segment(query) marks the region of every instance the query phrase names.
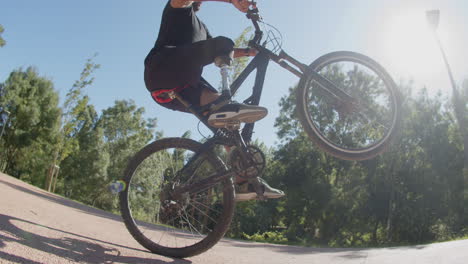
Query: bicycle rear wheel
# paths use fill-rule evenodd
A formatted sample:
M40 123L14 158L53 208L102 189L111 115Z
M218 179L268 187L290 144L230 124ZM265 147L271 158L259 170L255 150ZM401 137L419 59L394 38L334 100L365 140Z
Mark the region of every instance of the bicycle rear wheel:
M379 64L368 57L354 52L341 51L327 54L319 58L310 65L310 69L316 72L330 81L338 88L351 97L353 103L346 102L338 93L322 84L311 74L305 75L300 81L297 91L297 107L299 118L309 138L323 150L336 157L349 160L363 160L372 158L384 151L397 129L400 118L400 100L396 85L388 73Z
M139 151L130 162L125 172L124 181L127 187L120 194L120 206L123 219L127 228L133 237L142 245L154 253L179 258L183 258L199 254L207 250L213 246L222 238L229 227L233 215L234 205L234 193L232 180L227 180L217 183L213 186L194 192L189 191L178 195L173 195L173 190L178 187L194 183L216 173L225 171L224 165L214 154L206 153L199 155L195 155L203 145L190 139L178 138L167 138L156 141Z

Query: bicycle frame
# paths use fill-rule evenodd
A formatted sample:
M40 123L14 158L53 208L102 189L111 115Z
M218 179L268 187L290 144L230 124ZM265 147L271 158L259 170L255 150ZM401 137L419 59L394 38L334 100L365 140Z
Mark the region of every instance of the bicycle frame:
M254 84L251 95L242 102L252 105L259 105L265 79L266 73L270 60L274 61L279 65L300 78L302 78L306 75L310 75L316 81L326 94L337 99L338 102L348 107L352 107L356 100L351 96L346 93L326 78L316 72L308 66L298 61L289 55L283 50L277 55L268 49L259 44L254 40L249 43L250 47L254 48L259 52L233 82L230 87L231 95L235 94L250 74L255 70L257 70ZM202 114L207 111L207 107L197 107L192 105L179 96L176 92L171 92L170 96L178 100L193 114L215 134L219 128L214 128L208 125L207 121L208 117ZM250 142L252 137L254 127L254 123L244 125L242 132L242 137L245 142ZM220 103L225 103L232 99L232 95L226 98L222 98ZM260 31L255 34L262 34Z
M249 47L255 49L259 52L232 83L230 87L231 95L227 97L221 98L215 101L214 104L222 104L230 101L232 97L238 90L251 73L256 69L256 75L252 93L243 103L253 105L259 105L265 79L266 73L270 60L274 61L279 65L300 78L311 76L319 85L327 95L336 98L338 102L346 106L353 105L356 100L339 88L329 80L316 72L308 66L295 59L282 49L278 55L260 44L259 44L263 34L258 24L259 18L257 8L248 12L247 17L252 20L255 30L255 36L249 43ZM208 125L208 115L202 114L209 110L209 106L201 107L194 106L182 98L176 92L170 92L168 96L179 101L216 135L203 144L201 149L184 167L182 171L191 166L191 164L206 152L212 151L215 145L219 144L224 145L236 145L245 150L248 142L251 141L255 124L253 123L246 124L243 128L241 134L237 132L233 134L235 138L234 144L222 138L216 136L220 128L214 128ZM182 193L188 191L198 190L207 186L228 178L233 177L236 173L226 167L225 172L216 174L209 177L198 183L193 184L177 189L174 193ZM241 152L241 154L245 159L245 153Z
M292 73L301 78L306 73L308 66L299 62L282 50L279 55L274 54L273 52L258 44L254 43L248 44L259 51L259 52L233 82L230 87L231 94L235 94L251 73L255 70L257 71L254 84L251 95L242 102L251 105L259 105L265 79L266 73L270 60L275 62ZM207 110L206 107L197 107L192 105L179 96L175 91L171 96L178 100L193 114L214 133L218 132L218 128L210 127L207 122L208 117L202 114ZM254 123L244 125L242 137L245 142L250 142L253 133ZM231 97L223 98L221 103L231 100L232 96ZM292 63L297 69L290 65L288 62Z
M302 77L304 73L290 66L285 60L290 62L300 69L306 70L307 66L299 63L283 51L281 52L279 56L262 46L257 46L252 43L259 52L233 82L230 88L231 94L235 94L244 82L253 71L257 69L254 85L252 89L252 94L242 102L252 105L259 105L265 79L266 73L270 60L277 62L280 65L299 77ZM186 169L190 169L194 162L196 162L200 156L207 152L211 152L215 145L219 144L224 145L229 145L233 142L227 142L221 137L216 136L219 129L210 127L207 122L208 117L203 114L204 108L198 108L191 105L177 94L175 92L173 96L188 108L187 109L191 112L216 135L207 141L197 153L184 167L180 173L184 173ZM215 184L220 181L233 177L236 173L226 167L224 172L218 173L193 184L181 187L174 190L173 194L180 194L191 191L194 192ZM237 133L233 133L235 137L235 141L245 147L247 142L250 142L254 128L255 123L251 123L244 126L241 134ZM228 97L222 101L229 101L232 97Z

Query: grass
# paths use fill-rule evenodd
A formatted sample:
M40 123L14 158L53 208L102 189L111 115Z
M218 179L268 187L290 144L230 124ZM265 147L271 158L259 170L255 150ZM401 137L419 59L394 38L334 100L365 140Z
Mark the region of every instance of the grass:
M426 245L446 242L463 240L468 239L468 233L463 235L455 236L450 238L424 242L414 243L402 242L398 243L394 242L385 242L377 244L372 243L368 241L358 245L332 244L313 242L302 240L293 241L289 241L284 235L278 232L266 232L261 234L259 233L252 235L243 234L241 238L236 238L245 241L250 241L264 243L278 244L282 245L299 246L307 247L324 248L377 248L400 247L406 247L422 245Z

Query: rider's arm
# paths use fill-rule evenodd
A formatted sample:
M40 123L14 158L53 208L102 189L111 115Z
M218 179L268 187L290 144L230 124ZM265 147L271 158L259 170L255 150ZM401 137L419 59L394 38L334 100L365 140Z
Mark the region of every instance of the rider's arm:
M171 0L171 6L174 8L186 8L190 6L193 2L200 2L213 1L231 3L242 12L246 12L251 4L251 2L247 0ZM234 58L240 57L251 56L255 56L257 53L256 49L236 48L234 50Z
M251 2L247 0L171 0L171 6L174 8L184 8L188 7L194 2L203 2L212 1L221 2L232 3L236 8L242 12L247 12L249 7L251 4Z

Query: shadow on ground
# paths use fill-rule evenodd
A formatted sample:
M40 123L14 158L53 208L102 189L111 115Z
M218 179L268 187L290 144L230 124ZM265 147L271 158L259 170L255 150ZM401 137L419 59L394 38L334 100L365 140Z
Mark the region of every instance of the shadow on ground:
M33 186L31 187L35 189L29 189L19 185L9 182L0 179L0 183L25 193L53 202L69 207L70 207L83 212L112 220L121 221L120 216L115 215L111 213L101 210L88 206L79 203L62 197L45 191ZM27 184L22 182L20 183ZM21 180L15 179L19 181Z
M115 262L132 263L182 263L186 264L192 262L185 260L173 259L170 262L148 258L144 258L128 256L123 256L119 248L148 253L142 250L100 240L41 225L22 219L0 214L0 261L5 260L22 263L35 263L34 258L28 259L1 251L6 246L5 242L12 242L61 257L74 262L99 263L111 263ZM337 254L340 258L355 259L365 258L371 250L379 250L379 248L372 248L368 249L360 248L313 248L307 247L266 244L244 241L239 241L228 239L223 239L221 243L229 247L246 248L262 248L276 252L294 255L325 254ZM84 212L85 213L121 222L120 216L84 205L53 194L49 193L38 188L33 189L29 189L20 185L5 181L0 179L0 183L25 193ZM17 221L37 226L62 233L64 236L61 238L49 238L29 232L18 227L13 223ZM423 249L427 246L412 246L410 247L397 247L385 248L389 250L395 249L404 250L418 250ZM151 225L152 228L158 229L158 227Z
M74 262L97 263L112 263L116 262L121 263L162 263L174 263L187 264L192 262L186 260L172 259L172 261L165 261L148 258L129 256L124 256L118 248L119 247L137 251L146 252L139 249L136 249L91 238L41 225L25 220L1 214L0 215L0 250L6 246L6 242L11 243L15 243L54 255ZM14 222L19 222L22 224L29 224L62 233L61 238L51 238L32 233L16 226ZM4 260L22 263L39 263L34 260L34 256L27 258L0 251L0 263L2 259Z

